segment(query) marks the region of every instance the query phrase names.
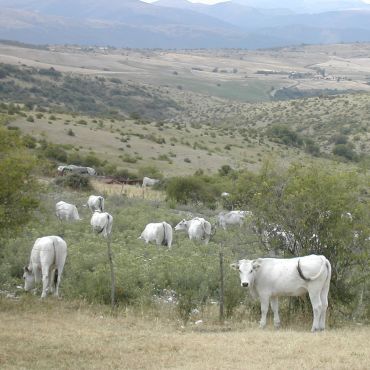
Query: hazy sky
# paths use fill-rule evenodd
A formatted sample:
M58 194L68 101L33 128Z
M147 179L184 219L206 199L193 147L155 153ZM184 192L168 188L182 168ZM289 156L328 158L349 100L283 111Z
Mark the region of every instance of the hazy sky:
M220 2L224 2L228 0L187 0L194 3L215 4ZM157 0L155 0L141 0L147 2L153 2ZM370 4L370 0L362 0L363 2L368 3ZM321 1L319 0L314 0L314 2L318 3ZM278 5L278 2L277 3Z

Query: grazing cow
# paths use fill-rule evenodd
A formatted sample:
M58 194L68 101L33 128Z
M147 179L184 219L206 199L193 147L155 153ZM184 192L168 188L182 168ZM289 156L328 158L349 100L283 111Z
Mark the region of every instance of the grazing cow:
M104 212L104 198L101 196L100 196L93 195L89 196L86 206L93 212L96 210L98 210L102 212Z
M241 287L248 287L253 297L260 298L261 306L261 315L260 328L265 327L269 303L274 314L274 323L275 327L280 327L280 320L278 310L278 296L301 296L308 292L313 310L313 323L311 331L324 330L325 328L326 311L328 306L328 296L331 274L331 266L329 261L322 255L311 255L307 256L287 259L267 258L261 258L254 260L240 260L230 266L240 272Z
M102 234L104 237L108 237L111 233L112 230L113 218L109 213L96 210L93 214L90 223L94 231L98 233L98 234Z
M242 211L234 210L236 211L224 212L219 213L218 218L218 224L225 230L226 230L226 226L237 225L242 226L244 222L246 216L252 216L252 212L248 211Z
M24 267L24 272L23 277L25 281L24 290L28 291L35 288L36 284L40 281L42 275L42 293L41 298L45 298L49 291L58 297L59 293L59 287L67 254L67 244L60 236L47 236L46 237L38 238L34 244L31 253L29 265Z
M159 223L151 223L147 224L144 230L141 234L139 238L144 240L147 244L152 241L156 243L157 245L161 245L168 246L168 248L171 248L172 242L172 235L173 233L171 225L165 222Z
M143 179L142 186L143 187L153 186L161 181L157 179L153 179L148 177L144 177Z
M175 227L175 231L186 231L188 234L190 240L204 240L205 244L208 244L211 234L212 227L210 223L203 218L197 217L187 221L184 219L178 223Z
M82 220L79 216L78 211L76 206L72 204L64 202L65 201L61 201L57 203L56 204L55 209L56 213L56 217L61 221L63 220L67 221L71 221Z
M226 192L222 192L221 195L221 197L226 198L228 198L230 195L230 193Z

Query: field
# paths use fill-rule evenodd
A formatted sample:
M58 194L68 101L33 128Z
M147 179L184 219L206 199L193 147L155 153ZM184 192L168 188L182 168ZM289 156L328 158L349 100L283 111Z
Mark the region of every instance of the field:
M0 299L0 368L5 369L152 369L295 369L367 369L369 365L370 351L369 343L370 337L370 327L356 325L338 328L330 328L325 332L314 334L301 327L286 328L276 331L270 327L264 330L257 329L257 324L248 322L227 322L222 326L216 323L190 324L186 327L163 317L159 318L149 314L134 314L130 311L119 311L112 316L106 308L97 306L91 307L79 302L67 302L50 299L41 303L38 298L23 297L17 301Z
M255 102L271 100L271 91L297 84L301 90L314 89L358 90L369 91L370 87L366 84L370 75L370 70L367 62L370 52L369 44L332 45L328 46L306 46L268 50L249 51L243 50L187 50L181 51L117 49L107 48L88 48L51 46L46 50L23 48L4 44L0 46L0 60L5 63L20 64L45 68L54 67L59 71L90 75L113 76L138 83L175 88L181 86L184 90L232 100ZM313 76L300 80L293 80L288 77L290 72L308 73ZM311 77L318 74L317 69L325 69L326 79L317 80Z
M306 46L269 50L144 50L65 46L30 48L0 42L0 123L9 129L0 132L11 144L2 153L18 160L0 168L6 192L0 192L1 199L14 199L15 216L23 214L7 178L24 173L14 149L18 131L22 134L22 159L36 159L29 179L36 178L35 208L28 223L10 234L5 219L0 241L0 369L165 369L369 369L370 353L368 261L369 247L370 89L370 44ZM258 330L259 305L240 287L239 274L228 266L239 259L276 255L281 256L316 253L330 256L334 271L329 299L328 331L310 334L312 311L308 298L281 299L282 330L272 329L271 314L265 330ZM22 291L22 267L27 263L34 240L43 235L61 235L69 247L61 287L61 300L50 297L43 301ZM138 238L148 223L166 221L174 227L180 220L204 216L213 227L210 244L193 242L182 232L174 232L172 249L145 243ZM89 210L84 206L90 194L104 195L106 210L113 215L112 249L114 264L117 308L110 311L110 267L108 263L106 240L91 231ZM92 188L82 188L84 177L77 177L71 191L67 184L73 177L55 177L57 165L71 163L95 167L100 177L91 180ZM254 212L242 225L226 230L217 227L217 213L234 207ZM146 176L163 178L159 190L108 183L104 175L133 178ZM81 218L79 222L63 223L55 218L55 203L62 200L76 205ZM267 243L263 238L265 229L271 227L296 234L293 252L278 235ZM221 325L218 310L223 298L226 321ZM225 190L231 194L229 198L220 197ZM24 204L31 205L32 191ZM225 267L220 274L220 255ZM224 296L219 286L223 275Z

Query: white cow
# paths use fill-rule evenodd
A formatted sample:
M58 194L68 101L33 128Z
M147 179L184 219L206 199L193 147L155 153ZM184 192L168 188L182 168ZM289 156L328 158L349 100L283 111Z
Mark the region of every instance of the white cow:
M221 195L221 197L226 198L230 197L230 193L226 192L222 192Z
M161 181L157 179L153 179L148 177L145 177L143 178L142 187L153 186Z
M330 285L331 271L331 266L329 261L322 255L311 255L307 256L287 259L267 258L260 258L256 260L240 260L230 266L240 272L241 286L248 287L253 297L260 298L261 306L261 316L260 327L263 328L266 324L266 317L270 303L274 316L274 323L275 327L280 327L280 320L278 310L278 296L301 296L308 292L311 302L313 310L313 323L311 331L324 330L325 328L326 311L328 306L328 294Z
M173 232L171 225L165 222L159 223L151 223L147 224L144 230L141 234L139 238L144 240L147 244L150 242L154 242L158 245L169 246L167 247L171 249Z
M95 176L97 174L95 169L90 167L86 167L87 171L90 176Z
M90 223L94 231L98 233L98 234L102 234L104 237L108 237L111 233L112 229L113 219L112 215L106 212L102 212L98 210L96 210L93 214Z
M102 212L104 212L104 199L102 196L90 195L87 202L86 206L93 212L96 210L98 210Z
M55 210L57 218L61 221L63 220L68 221L72 221L81 220L76 206L72 204L64 202L65 201L61 201L57 203L56 202Z
M210 223L203 218L197 217L187 221L184 219L178 223L175 227L175 231L186 231L188 234L190 240L204 240L205 244L208 244L211 234L212 227Z
M35 288L36 284L40 282L42 275L42 285L43 285L41 298L45 298L49 291L53 293L57 297L59 294L59 287L67 254L67 244L60 236L47 236L46 237L38 238L34 244L31 253L29 265L24 267L24 272L23 277L25 281L24 290L28 291Z
M252 216L252 212L248 211L244 211L236 210L235 211L225 212L220 212L218 216L218 224L225 230L226 230L226 226L237 225L242 226L246 217L248 216Z

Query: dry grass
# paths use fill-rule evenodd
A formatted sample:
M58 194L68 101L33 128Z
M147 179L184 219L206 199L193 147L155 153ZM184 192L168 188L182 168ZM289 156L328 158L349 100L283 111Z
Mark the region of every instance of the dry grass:
M75 303L68 303L51 299L41 302L32 297L15 301L0 301L0 369L198 369L369 369L370 349L369 343L370 335L370 327L353 327L331 330L322 333L312 334L304 329L275 331L271 329L262 331L244 323L227 325L227 328L215 325L181 328L179 323L142 316L138 317L128 312L121 312L115 318L108 314L104 308L80 306Z
M91 183L95 190L102 194L105 194L106 196L115 195L121 195L125 196L129 198L139 198L148 200L161 201L165 201L165 194L161 191L155 190L148 188L142 188L138 186L119 184L107 184L98 180L92 180Z

